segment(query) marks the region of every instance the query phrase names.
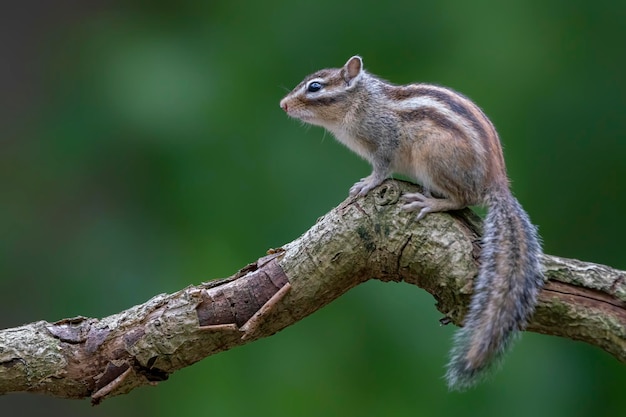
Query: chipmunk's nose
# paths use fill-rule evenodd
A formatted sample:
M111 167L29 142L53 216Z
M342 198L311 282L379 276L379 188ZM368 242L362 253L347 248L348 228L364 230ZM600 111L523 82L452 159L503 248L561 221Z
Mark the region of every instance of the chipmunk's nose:
M285 100L281 100L280 105L280 106L286 113L288 110L288 106Z

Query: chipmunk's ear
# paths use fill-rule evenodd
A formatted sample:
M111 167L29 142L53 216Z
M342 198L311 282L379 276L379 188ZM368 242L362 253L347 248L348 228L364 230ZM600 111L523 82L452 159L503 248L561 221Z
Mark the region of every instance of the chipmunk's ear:
M360 77L363 71L363 64L361 56L352 56L346 63L343 68L342 74L345 81L349 86L353 85L356 80Z

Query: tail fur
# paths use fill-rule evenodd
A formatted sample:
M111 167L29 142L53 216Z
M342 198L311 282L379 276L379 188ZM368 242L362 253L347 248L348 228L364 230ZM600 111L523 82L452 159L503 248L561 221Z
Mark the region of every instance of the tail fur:
M472 386L485 377L491 369L498 365L517 334L524 329L535 308L537 295L544 281L540 266L541 247L536 229L531 223L529 217L509 190L505 190L492 193L487 202L488 211L484 224L484 233L480 267L469 311L464 322L464 327L457 331L446 375L449 388L453 390L463 390Z

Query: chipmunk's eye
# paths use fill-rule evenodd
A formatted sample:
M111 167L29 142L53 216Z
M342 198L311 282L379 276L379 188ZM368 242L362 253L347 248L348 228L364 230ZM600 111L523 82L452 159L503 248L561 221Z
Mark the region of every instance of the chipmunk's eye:
M312 82L308 85L307 90L309 92L316 92L322 89L323 85L319 82L315 81L313 82Z

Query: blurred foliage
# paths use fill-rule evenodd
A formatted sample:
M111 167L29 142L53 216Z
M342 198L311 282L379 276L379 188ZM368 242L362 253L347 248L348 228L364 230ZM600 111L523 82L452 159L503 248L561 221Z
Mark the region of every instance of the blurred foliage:
M41 319L52 320L79 315L100 317L199 281L226 276L308 229L318 217L343 200L351 183L368 173L369 167L318 128L303 128L282 113L277 101L307 73L322 67L342 65L349 56L359 52L369 70L395 82L426 81L450 86L472 97L491 117L501 134L514 192L540 228L546 252L626 268L621 243L625 237L626 171L626 77L626 8L623 1L530 1L366 2L353 0L277 1L85 2L66 0L59 2L29 1L2 6L2 48L0 130L0 326L7 327ZM625 407L626 368L600 349L556 338L527 333L492 380L465 394L447 393L442 377L453 327L440 327L432 298L419 289L400 284L371 282L354 290L316 314L273 337L212 357L175 374L155 388L145 388L90 409L87 401L76 402L19 394L0 398L2 415L303 416L369 416L394 415L560 416L621 415Z

